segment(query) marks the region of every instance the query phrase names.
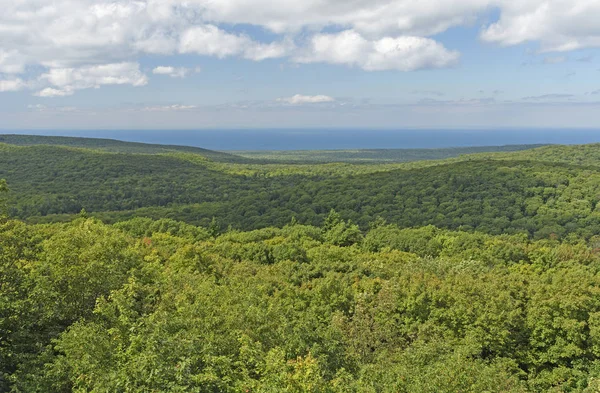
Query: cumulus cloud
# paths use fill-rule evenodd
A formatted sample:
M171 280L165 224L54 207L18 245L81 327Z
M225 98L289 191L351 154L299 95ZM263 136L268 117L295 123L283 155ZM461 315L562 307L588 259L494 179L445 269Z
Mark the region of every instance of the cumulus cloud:
M486 41L499 43L503 45L514 45L530 41L537 41L541 43L542 51L567 51L583 48L600 46L600 2L584 0L557 0L553 1L535 0L504 0L497 3L501 13L499 20L485 28L481 37Z
M81 67L75 68L52 68L40 76L35 82L23 83L23 87L36 88L42 88L33 95L45 98L63 97L72 95L78 90L92 88L98 88L104 85L123 85L142 86L148 83L147 76L140 71L139 64L125 62Z
M97 88L103 85L116 85L129 84L135 86L141 86L147 84L147 78L140 70L138 63L129 63L125 62L75 68L55 68L42 75L40 79L45 79L53 85L60 87L67 87L75 89L93 88Z
M202 4L205 17L210 20L228 23L243 23L263 26L276 33L287 33L300 31L307 27L318 30L328 26L342 26L353 29L365 35L377 37L393 34L433 35L451 27L471 22L476 19L479 13L492 3L488 0L463 0L449 3L445 0L416 1L412 0L357 0L349 1L329 0L309 1L287 0L221 0L208 3L202 0L195 0L194 4Z
M288 44L276 42L265 44L255 41L245 35L238 35L229 33L213 25L205 25L191 28L182 33L179 48L180 53L192 53L223 58L231 56L238 56L257 61L285 56L288 50Z
M335 34L318 34L313 37L306 52L295 59L297 62L304 63L322 62L336 64L342 64L356 66L368 71L396 70L403 71L411 71L424 68L437 68L446 67L456 63L459 57L458 52L448 50L434 40L419 37L405 36L393 38L387 37L374 41L369 41L353 30L348 30Z
M63 97L72 95L75 92L71 89L65 88L66 89L45 88L33 94L39 97L46 98Z
M18 51L14 50L3 50L0 46L0 73L13 74L23 73L25 69L25 59Z
M211 2L195 0L193 4L201 4L203 16L211 21L233 24L244 23L262 26L277 33L293 33L308 28L319 31L328 26L341 26L355 31L371 40L380 39L386 36L408 35L426 37L442 32L454 26L467 25L486 20L491 9L496 9L500 16L499 20L483 27L482 39L508 46L530 41L540 42L545 51L564 50L600 46L600 2L587 0L463 0L459 1L433 0L418 1L410 0L359 0L347 1L331 0L309 1L287 0L222 0Z
M0 17L0 71L7 81L17 80L9 75L23 76L26 71L43 73L47 86L36 86L40 91L70 93L79 89L112 84L144 85L147 79L141 74L121 73L104 77L91 75L93 68L119 64L137 64L137 59L145 54L164 55L193 54L221 58L238 57L254 61L279 58L288 58L301 63L325 63L354 66L370 71L394 70L409 71L425 68L447 67L456 63L460 54L434 40L433 36L455 26L480 26L483 41L505 45L515 45L527 42L539 43L542 51L551 52L600 47L600 2L588 0L421 0L318 0L310 1L288 0L55 0L3 1ZM69 84L55 85L56 77L72 80ZM271 31L273 35L253 34L260 29ZM4 81L4 91L14 90L13 85ZM493 9L499 18L487 23Z
M183 78L188 75L192 71L188 68L183 67L161 66L153 68L152 72L153 74L162 75L166 75L175 78Z
M91 88L98 88L103 85L123 85L142 86L147 84L147 77L141 72L137 63L116 63L76 68L55 68L44 74L40 78L41 81L45 81L54 86L42 90L35 94L41 97L57 97L71 95L76 90Z
M18 78L17 79L1 80L0 81L0 92L13 92L22 90L27 87L27 83L22 80L23 79Z
M314 95L312 96L306 95L297 94L291 97L281 98L277 99L277 102L286 103L286 104L295 105L309 104L328 103L335 102L335 99L329 96L323 95Z

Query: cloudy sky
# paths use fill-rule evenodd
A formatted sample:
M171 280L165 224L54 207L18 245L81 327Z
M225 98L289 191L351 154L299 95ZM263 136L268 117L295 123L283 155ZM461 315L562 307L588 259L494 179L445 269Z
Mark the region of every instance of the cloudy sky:
M0 129L123 128L397 127L600 127L600 0L135 0L0 0Z

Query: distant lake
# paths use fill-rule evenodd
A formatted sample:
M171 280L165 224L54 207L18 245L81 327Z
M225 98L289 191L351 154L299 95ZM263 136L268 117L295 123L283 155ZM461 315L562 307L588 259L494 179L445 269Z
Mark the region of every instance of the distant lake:
M335 149L418 148L432 148L478 146L493 146L517 144L579 144L600 142L600 130L564 129L556 130L524 129L482 130L428 130L424 129L410 130L404 129L400 130L314 129L286 129L282 130L266 129L247 129L243 130L128 130L65 131L53 130L12 131L8 130L0 132L38 135L51 135L105 138L136 142L193 146L216 150L312 150Z

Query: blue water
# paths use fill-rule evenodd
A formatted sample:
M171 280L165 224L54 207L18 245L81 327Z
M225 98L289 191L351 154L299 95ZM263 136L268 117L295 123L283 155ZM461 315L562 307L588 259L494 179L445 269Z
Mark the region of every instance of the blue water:
M532 129L474 130L371 130L313 129L307 130L291 129L277 130L272 129L260 130L245 130L143 130L51 131L5 131L1 133L14 133L40 135L53 135L107 138L137 142L193 146L216 150L307 150L332 149L406 148L429 148L479 146L494 146L514 144L578 144L600 142L600 129L593 130L587 129L556 129L552 130Z

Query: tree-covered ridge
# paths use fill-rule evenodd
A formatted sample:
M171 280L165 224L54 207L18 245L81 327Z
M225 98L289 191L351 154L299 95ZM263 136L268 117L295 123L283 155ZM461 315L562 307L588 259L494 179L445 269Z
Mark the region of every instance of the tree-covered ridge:
M585 166L600 166L600 144L594 144L579 145L565 146L546 146L527 151L523 151L506 154L499 153L491 156L496 159L517 160L530 160L543 162L564 163Z
M370 149L348 150L280 151L244 151L227 153L189 146L166 145L119 141L111 139L76 137L0 134L0 143L19 146L32 146L39 145L62 146L91 149L109 152L119 153L162 154L175 152L180 153L196 154L216 162L245 163L319 163L342 162L373 163L418 161L450 158L465 154L488 152L508 152L532 149L543 145L519 145L468 147L459 147L428 149Z
M507 145L501 146L461 147L439 148L427 148L377 149L301 150L265 151L232 151L233 154L249 158L265 160L275 160L287 162L315 162L319 163L344 162L380 163L393 162L406 162L428 160L436 160L449 158L467 154L501 152L511 152L536 148L543 145Z
M296 174L294 165L278 165L272 174L245 172L248 165L215 163L197 155L175 154L119 154L56 146L37 146L21 147L0 145L0 178L7 178L10 188L11 216L34 221L69 220L82 209L109 222L140 216L159 218L166 217L206 226L216 216L221 226L245 230L286 224L293 215L303 224L319 225L330 210L335 209L346 219L353 219L363 230L378 216L402 227L430 225L452 229L475 230L493 234L508 233L523 233L536 238L574 234L586 239L600 232L600 214L598 210L600 179L600 167L591 165L584 166L531 160L508 160L504 153L496 160L492 154L464 156L459 159L400 164L392 171L381 165L331 164L339 170L336 176L322 171L326 165L301 165L308 174ZM557 155L564 149L575 159L570 147L552 147ZM371 168L377 172L365 173L360 168Z
M34 225L4 220L0 227L0 390L19 392L339 392L596 392L600 370L600 258L597 240L564 242L553 240L532 241L521 235L491 235L443 230L432 227L405 230L377 219L366 233L331 212L321 227L299 225L295 221L281 229L272 227L250 232L229 231L221 234L214 226L203 228L164 219L157 221L140 218L110 226L85 217L66 224Z
M51 136L22 135L8 134L0 134L0 143L5 144L19 146L37 146L41 145L70 147L88 149L106 152L119 153L150 154L163 154L175 152L195 154L217 162L252 162L251 160L242 158L238 156L206 149L187 146L167 145L127 142L110 139L94 138Z

